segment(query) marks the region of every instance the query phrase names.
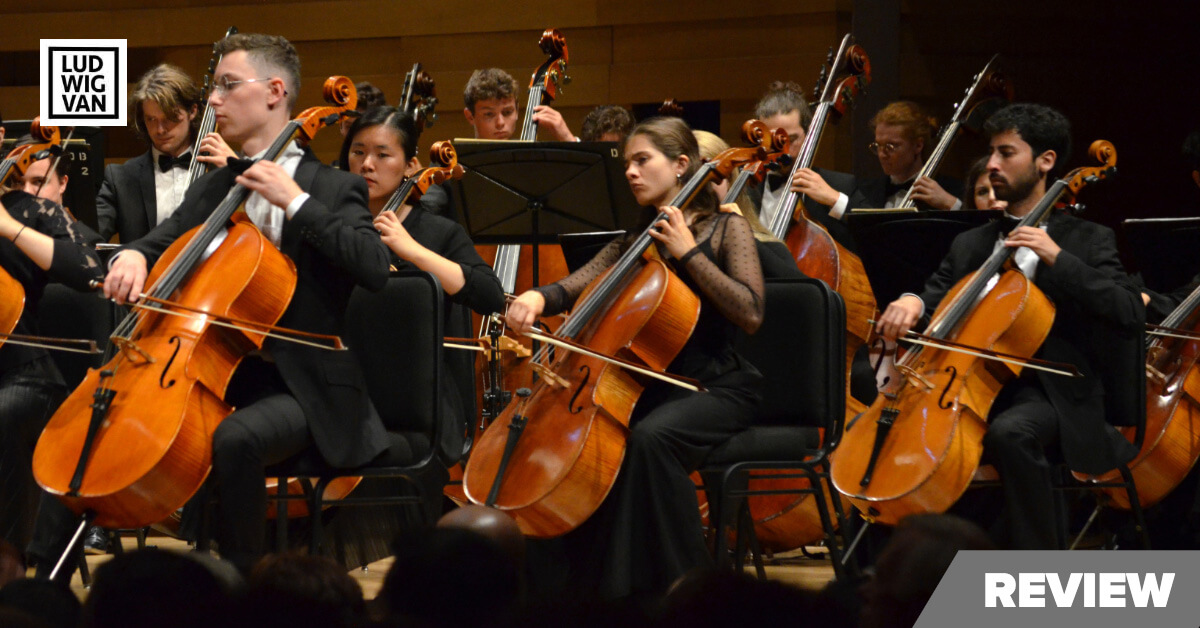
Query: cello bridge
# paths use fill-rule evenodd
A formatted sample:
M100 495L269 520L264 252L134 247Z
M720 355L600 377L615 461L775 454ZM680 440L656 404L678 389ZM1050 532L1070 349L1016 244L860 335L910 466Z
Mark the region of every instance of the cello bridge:
M533 363L532 368L538 375L552 385L564 389L569 386L569 382L556 373L545 365L540 363Z
M136 362L134 354L140 357L144 364L152 364L156 362L155 358L137 345L133 340L120 336L114 336L110 338L112 343L116 345L123 355L132 362Z
M906 378L910 384L916 383L928 390L932 390L934 386L929 380L919 373L913 367L903 364L897 364L895 368L900 373Z

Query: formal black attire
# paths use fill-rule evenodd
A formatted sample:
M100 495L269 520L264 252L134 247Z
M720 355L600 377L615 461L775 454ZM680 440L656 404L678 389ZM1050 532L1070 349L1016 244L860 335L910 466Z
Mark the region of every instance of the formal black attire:
M96 200L96 208L99 234L104 241L110 240L114 234L119 233L122 241L127 243L142 238L157 225L157 202L154 173L156 166L152 158L152 150L122 163L105 166L103 181Z
M734 351L732 344L737 327L756 330L763 313L762 274L749 224L739 215L724 213L701 219L693 227L700 251L683 265L674 260L667 261L674 271L701 299L700 317L693 334L666 371L700 380L709 392L695 393L658 382L649 384L637 403L631 419L625 458L615 485L597 512L580 528L565 537L572 581L608 598L638 593L659 593L680 576L694 568L712 565L702 534L695 487L689 477L713 448L747 426L759 401L760 372ZM561 281L536 289L547 298L543 315L553 315L574 304L584 287L615 262L634 237L630 235L609 244L586 265Z
M47 350L5 342L0 348L0 538L23 550L30 540L39 492L32 476L32 452L44 426L67 393L63 379ZM47 283L57 281L80 290L88 290L88 282L104 277L95 251L86 246L79 224L58 204L14 190L0 198L8 213L26 227L18 241L36 231L55 239L50 269L43 271L11 240L0 238L0 267L20 283L25 291L24 309L14 329L15 334L38 335L37 314L39 303Z
M265 466L279 462L314 446L324 460L333 467L354 467L369 462L389 447L386 431L369 398L360 365L352 353L330 351L267 338L261 357L248 356L235 372L225 399L238 409L223 420L213 435L213 470L209 480L215 480L219 497L216 521L216 537L222 556L245 570L263 553L266 509ZM388 281L388 253L372 223L366 204L366 186L361 177L327 167L306 149L293 178L310 196L282 226L280 250L296 264L297 286L278 326L322 334L342 335L346 305L356 284L378 290ZM188 190L179 209L146 236L124 247L142 253L151 267L166 248L189 229L203 223L234 185L234 172L223 167L200 178ZM52 557L65 546L65 539L55 538L41 552Z
M837 242L852 252L857 252L857 247L846 225L842 220L830 216L830 207L823 205L805 194L802 199L805 208L811 218L823 226ZM823 178L828 185L838 192L847 195L849 201L845 211L849 212L852 208L865 207L866 200L855 192L856 182L854 175L818 168L812 169ZM786 184L790 183L789 173L768 173L762 186L752 186L747 189L746 193L759 212L759 216L765 219L765 209L763 205L763 186L768 187L777 199L786 192Z
M881 177L860 180L855 191L856 195L862 198L866 205L855 205L851 209L866 208L884 208L888 199L898 193L904 194L915 180L915 178L900 184L893 184L889 176L885 175ZM932 178L947 192L957 199L962 198L963 190L963 183L953 178L939 175ZM932 210L930 206L922 201L916 201L917 210Z
M1101 474L1132 458L1137 452L1112 425L1128 425L1144 403L1144 387L1129 385L1139 381L1137 370L1143 368L1144 349L1142 336L1145 314L1137 289L1120 264L1112 230L1059 212L1048 219L1048 235L1062 248L1053 267L1037 262L1033 283L1056 305L1056 319L1036 358L1075 365L1085 377L1071 378L1027 369L1020 378L1006 386L993 405L984 442L984 461L996 465L1003 482L1009 545L1015 549L1057 549L1061 545L1051 489L1051 469L1044 449L1057 441L1066 462L1074 471ZM1011 226L999 220L957 235L950 251L921 294L928 317L958 280L979 268Z

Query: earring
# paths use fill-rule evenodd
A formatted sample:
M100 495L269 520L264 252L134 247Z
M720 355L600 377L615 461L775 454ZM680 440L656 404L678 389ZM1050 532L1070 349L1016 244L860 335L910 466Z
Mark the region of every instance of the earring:
M677 181L681 182L682 178L682 174L681 173L677 173L676 175Z

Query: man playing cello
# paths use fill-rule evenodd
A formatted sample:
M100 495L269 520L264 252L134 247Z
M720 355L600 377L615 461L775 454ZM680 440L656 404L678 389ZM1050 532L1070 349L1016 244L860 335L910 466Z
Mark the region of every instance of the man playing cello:
M1137 354L1145 313L1138 292L1120 264L1112 230L1060 212L1050 216L1041 227L1015 227L1015 221L1029 213L1046 193L1048 177L1058 174L1070 153L1070 124L1061 113L1041 105L1021 104L1008 106L989 119L983 128L990 137L988 172L997 197L1008 202L1007 219L965 231L953 241L950 251L920 295L906 294L888 305L876 328L888 340L904 336L923 316L929 316L954 284L981 265L997 246L1017 248L1013 261L1057 307L1054 323L1036 358L1074 364L1085 377L1072 379L1027 369L1001 391L992 407L984 440L983 461L995 465L1003 482L1006 533L1000 545L1014 549L1057 549L1062 546L1052 492L1051 466L1046 457L1046 447L1058 443L1066 461L1075 471L1102 473L1133 457L1135 450L1109 423L1133 416L1140 401L1135 386L1114 384L1136 382L1141 362L1112 358Z
M263 234L295 263L298 279L293 297L278 325L321 334L342 334L347 303L355 284L378 290L388 277L388 253L372 224L363 179L322 165L311 152L291 143L276 162L260 159L239 175L227 167L207 174L189 189L178 211L144 237L119 252L105 281L105 294L121 303L138 301L149 268L172 242L189 229L202 223L235 183L252 191L243 208ZM263 552L266 504L264 467L290 457L315 444L324 459L336 468L363 465L387 449L385 430L368 397L363 375L353 355L268 339L261 354L247 357L234 374L226 400L238 409L223 420L213 435L213 477L217 482L219 498L215 530L222 556L246 572ZM221 41L211 102L224 137L252 158L262 155L286 126L299 89L300 63L294 47L283 37L239 33Z

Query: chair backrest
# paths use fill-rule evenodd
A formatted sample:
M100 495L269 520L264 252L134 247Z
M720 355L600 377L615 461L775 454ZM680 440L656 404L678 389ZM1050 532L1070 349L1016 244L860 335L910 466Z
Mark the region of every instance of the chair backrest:
M762 325L754 335L738 334L737 350L761 371L764 377L762 403L755 418L755 425L796 425L825 428L826 443L835 443L840 435L845 409L845 311L841 297L820 280L808 278L770 279L765 284L765 313Z
M95 293L80 292L62 284L48 283L38 305L37 322L40 334L47 337L95 340L100 348L105 347L115 326L115 305ZM51 355L69 388L73 389L82 381L88 368L97 368L102 365L103 355L89 355L60 351L50 351Z
M435 276L423 271L393 272L383 290L374 293L361 288L354 289L347 308L346 344L356 355L364 370L369 394L386 428L394 432L423 432L429 435L429 443L437 443L443 429L439 397L442 376L443 308L442 288Z

